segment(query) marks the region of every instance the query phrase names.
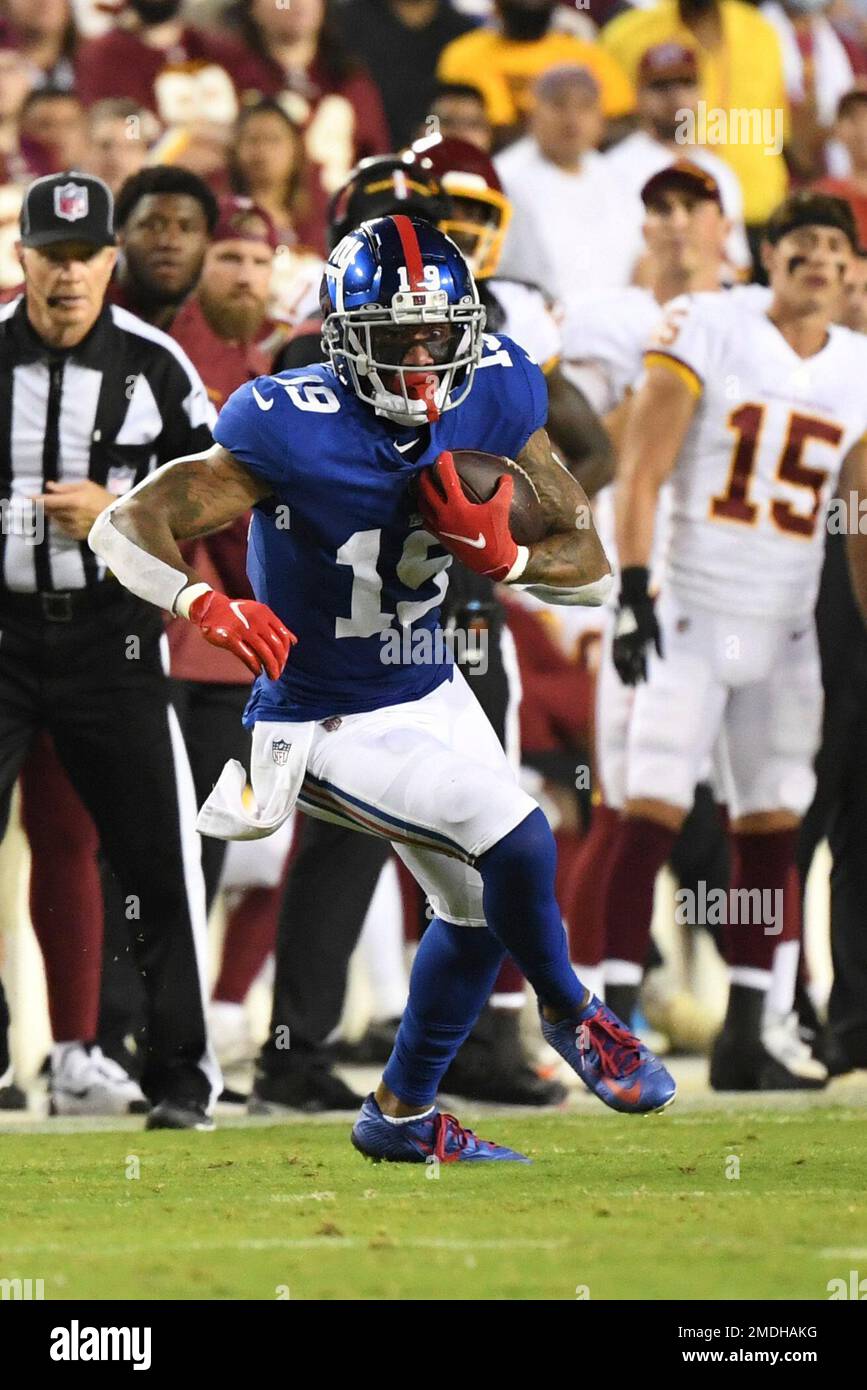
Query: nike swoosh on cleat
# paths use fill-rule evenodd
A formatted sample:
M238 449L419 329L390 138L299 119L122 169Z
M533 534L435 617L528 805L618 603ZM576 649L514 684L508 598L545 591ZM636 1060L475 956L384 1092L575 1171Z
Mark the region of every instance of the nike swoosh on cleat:
M252 392L257 404L262 411L269 411L273 406L274 402L274 398L267 400L261 396L256 387L252 386Z
M474 540L462 535L458 535L453 533L441 533L442 536L460 541L474 548L481 549L486 547L486 541L484 535L479 533L478 538Z
M615 1096L628 1104L636 1102L641 1098L641 1083L636 1081L627 1087L624 1084L613 1079L607 1079L605 1083Z

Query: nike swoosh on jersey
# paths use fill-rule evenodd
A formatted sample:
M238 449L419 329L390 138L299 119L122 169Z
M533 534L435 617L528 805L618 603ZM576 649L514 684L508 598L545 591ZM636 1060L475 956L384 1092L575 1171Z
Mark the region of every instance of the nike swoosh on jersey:
M252 392L257 404L262 411L269 411L273 406L274 402L274 398L266 400L260 394L255 386L252 387Z
M395 443L394 446L398 452L405 453L415 445L418 441L416 440L412 440L403 445Z
M452 533L440 533L444 537L454 539L468 545L473 548L482 549L486 547L486 541L482 533L479 533L478 538L475 540L465 536Z

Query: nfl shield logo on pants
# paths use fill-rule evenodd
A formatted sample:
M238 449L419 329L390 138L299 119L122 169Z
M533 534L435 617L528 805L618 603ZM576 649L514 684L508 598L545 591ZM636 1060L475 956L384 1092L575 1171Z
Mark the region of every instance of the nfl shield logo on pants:
M55 212L58 217L71 222L85 218L88 213L88 190L86 186L77 185L73 182L54 188L54 202Z
M286 765L291 747L291 743L281 739L272 741L272 756L274 763L280 766Z

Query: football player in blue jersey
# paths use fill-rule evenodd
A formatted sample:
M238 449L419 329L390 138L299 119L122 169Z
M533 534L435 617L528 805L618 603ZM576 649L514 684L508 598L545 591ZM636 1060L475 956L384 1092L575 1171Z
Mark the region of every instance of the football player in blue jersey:
M537 991L545 1038L605 1103L622 1112L658 1111L674 1099L674 1082L662 1065L573 974L554 890L554 838L542 811L523 790L466 682L434 635L452 556L476 571L563 604L600 604L612 578L582 490L553 454L544 428L547 396L541 371L513 340L484 334L484 313L469 269L453 242L424 220L395 215L362 224L332 251L323 282L323 340L329 362L256 380L235 392L221 412L210 452L168 465L106 510L91 531L90 543L127 588L196 624L208 641L233 651L258 675L244 719L253 726L254 814L237 812L237 834L267 833L295 801L302 810L389 838L426 893L435 913L414 962L408 1004L379 1088L365 1102L351 1136L356 1147L369 1157L403 1161L522 1160L523 1156L474 1135L435 1107L439 1081L486 1000L506 949ZM516 544L508 527L513 481L505 474L491 500L474 504L463 492L451 455L463 447L514 458L533 481L547 523L546 537L530 547ZM257 601L234 601L210 588L183 560L177 543L227 523L253 506L247 566ZM383 659L398 632L407 660ZM205 809L217 804L230 764Z

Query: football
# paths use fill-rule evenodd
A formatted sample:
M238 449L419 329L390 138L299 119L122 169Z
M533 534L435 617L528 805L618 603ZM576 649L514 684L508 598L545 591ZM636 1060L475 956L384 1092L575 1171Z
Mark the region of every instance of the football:
M509 526L514 540L521 545L531 545L543 538L547 529L538 494L528 474L518 464L506 457L473 450L454 450L453 457L456 471L460 479L464 493L473 502L485 502L493 495L499 479L505 471L510 474L515 485L510 509Z

